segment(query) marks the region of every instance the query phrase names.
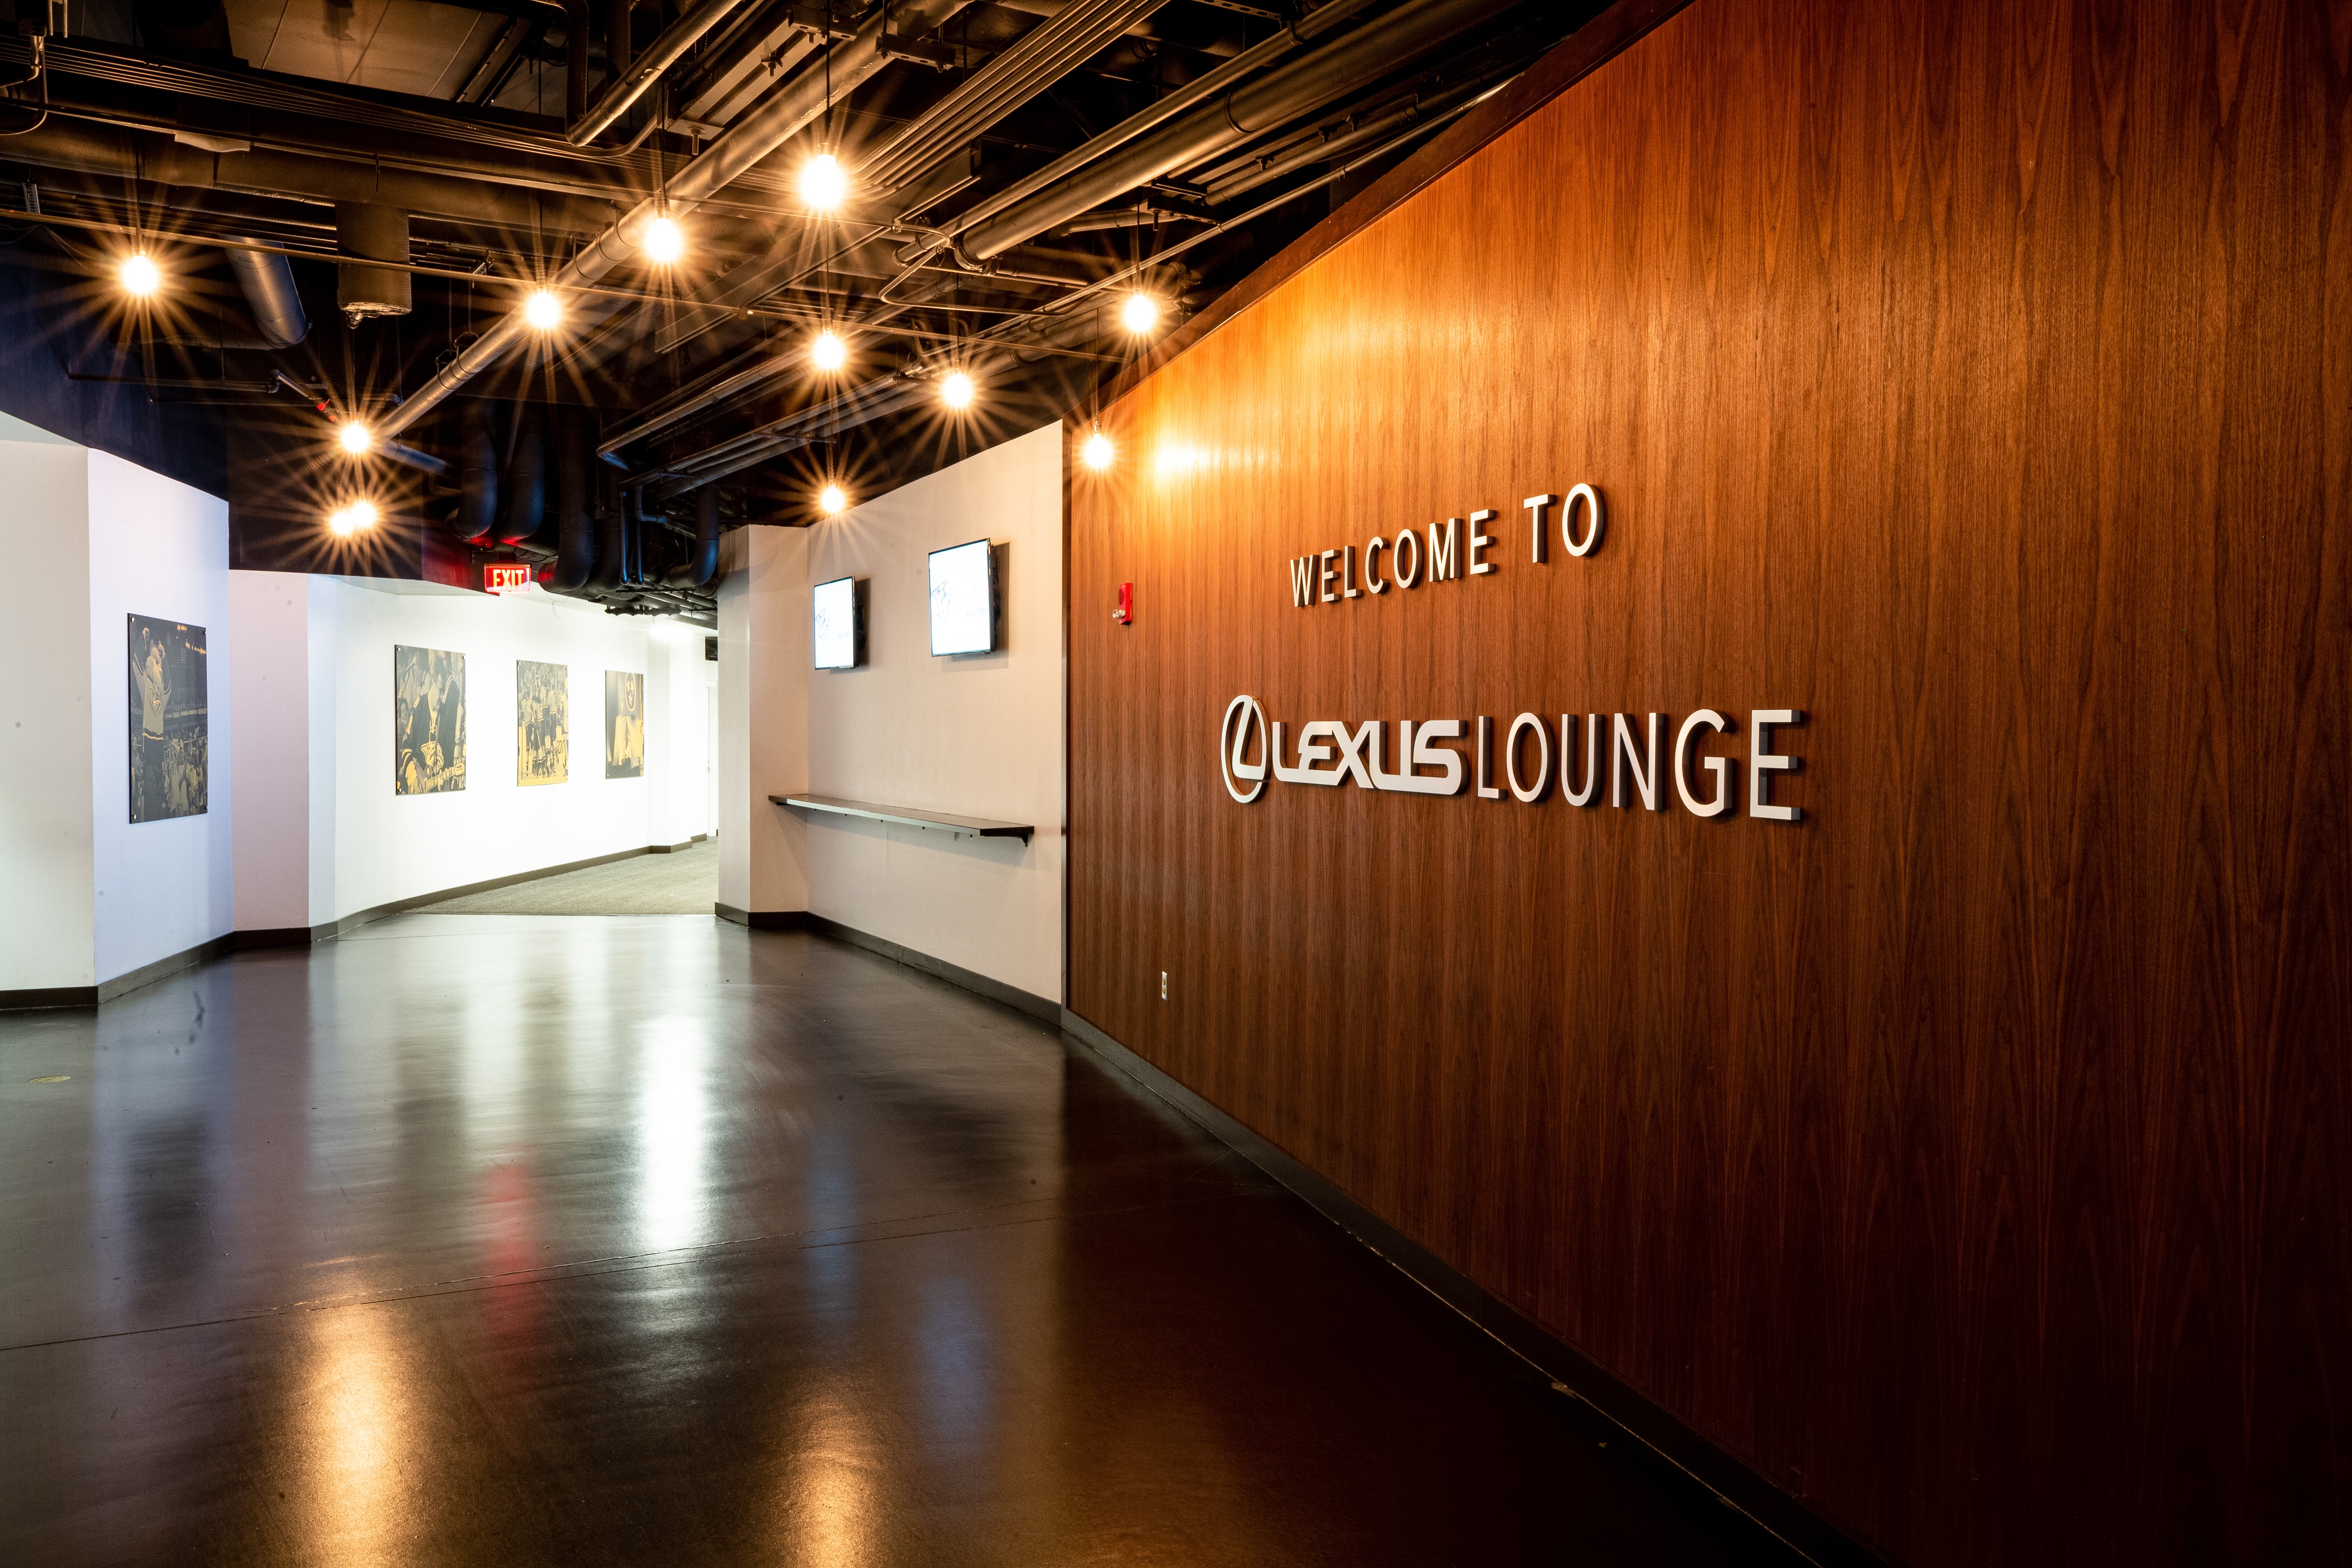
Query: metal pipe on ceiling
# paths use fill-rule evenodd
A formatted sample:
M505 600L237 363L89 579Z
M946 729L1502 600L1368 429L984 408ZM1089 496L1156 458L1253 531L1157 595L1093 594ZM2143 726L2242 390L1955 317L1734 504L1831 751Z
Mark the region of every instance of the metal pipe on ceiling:
M671 208L687 207L718 192L827 111L828 107L890 62L881 48L886 22L902 37L931 33L967 0L908 0L895 8L877 7L852 38L834 44L815 68L803 70L748 112L698 157L679 169L664 195L645 198L617 223L575 255L551 280L551 289L595 281L633 258L646 226ZM393 415L387 435L411 426L521 340L528 330L519 310L504 316L416 392Z
M600 233L613 222L614 205L446 174L428 175L340 159L268 150L216 153L175 142L163 135L103 128L54 117L39 130L7 141L7 156L24 163L167 185L274 196L328 205L347 202L387 205L415 214L526 232Z
M959 247L973 260L986 260L1046 230L1171 173L1189 167L1297 116L1310 113L1402 67L1462 32L1510 9L1518 0L1422 0L1402 6L1251 83L1230 91L962 233Z
M614 78L591 110L573 121L566 133L567 142L583 147L615 122L712 28L738 8L743 0L703 0L662 32L631 67L625 56ZM613 0L616 18L626 16L626 0Z
M1213 99L1254 72L1270 67L1294 50L1327 34L1370 4L1373 0L1332 0L1328 4L1048 164L976 204L954 221L954 232L968 230ZM944 235L917 241L899 251L898 260L910 265L944 248L950 237Z
M284 257L249 250L228 249L224 252L228 268L249 308L257 331L268 349L285 349L301 342L310 327L292 277L290 264Z

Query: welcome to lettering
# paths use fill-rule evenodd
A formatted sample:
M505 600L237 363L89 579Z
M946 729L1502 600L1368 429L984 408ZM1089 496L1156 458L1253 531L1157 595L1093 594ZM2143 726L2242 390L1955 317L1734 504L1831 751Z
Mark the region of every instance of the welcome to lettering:
M1486 530L1501 515L1490 508L1469 513L1467 537L1462 531L1465 520L1457 516L1428 526L1425 548L1419 533L1408 528L1392 542L1377 534L1362 546L1360 588L1358 548L1351 543L1290 560L1287 563L1294 606L1304 608L1383 595L1392 586L1410 591L1424 582L1438 583L1492 574L1497 565L1484 557L1499 541ZM1530 561L1538 565L1547 563L1552 522L1546 515L1557 507L1557 528L1570 557L1590 557L1601 542L1605 521L1601 496L1591 485L1579 483L1564 498L1548 493L1525 499L1520 505L1529 517Z
M1713 709L1696 710L1677 727L1670 752L1664 743L1670 716L1587 713L1580 730L1575 714L1560 714L1557 734L1533 712L1521 712L1503 730L1498 784L1493 718L1397 721L1393 771L1385 763L1387 730L1381 721L1313 721L1300 726L1292 754L1283 721L1269 721L1256 699L1242 694L1230 701L1220 727L1219 757L1225 787L1234 800L1245 805L1260 798L1268 781L1331 788L1351 781L1361 789L1442 796L1457 796L1469 785L1477 798L1538 805L1557 783L1562 798L1576 807L1599 805L1605 783L1610 805L1660 812L1670 804L1665 784L1685 809L1702 819L1727 816L1737 809L1742 758L1700 752L1699 747L1738 733L1738 721ZM1774 804L1769 795L1773 774L1801 770L1802 758L1773 750L1772 730L1804 724L1803 710L1788 708L1749 710L1745 814L1758 820L1794 824L1802 820L1801 807ZM1441 742L1471 738L1468 755ZM1696 787L1701 773L1711 775L1703 795Z

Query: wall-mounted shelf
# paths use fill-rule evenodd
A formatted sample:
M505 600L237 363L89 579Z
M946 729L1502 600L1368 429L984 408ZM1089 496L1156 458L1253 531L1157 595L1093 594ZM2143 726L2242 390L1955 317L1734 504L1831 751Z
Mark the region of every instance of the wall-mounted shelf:
M1027 844L1035 831L1033 826L816 795L772 795L769 797L775 804L948 833L957 837L989 838L1016 837Z

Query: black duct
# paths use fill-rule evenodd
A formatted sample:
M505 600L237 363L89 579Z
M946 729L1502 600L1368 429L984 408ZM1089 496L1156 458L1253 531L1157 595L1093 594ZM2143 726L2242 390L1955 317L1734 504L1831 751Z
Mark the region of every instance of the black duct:
M524 407L516 426L503 482L505 505L497 531L500 542L511 545L531 537L542 525L546 499L546 415L540 405Z
M558 559L550 586L561 591L575 592L586 586L597 563L592 504L601 464L596 458L594 432L583 410L559 410L556 432L556 500L559 531Z
M635 575L630 569L632 553L627 503L635 499L618 494L618 486L608 481L600 485L596 552L592 585L601 589L614 589L631 583ZM614 471L599 461L595 465L600 480Z
M469 542L481 540L497 524L499 488L498 441L492 422L494 405L483 399L470 403L460 427L458 445L460 499L448 524L454 536Z
M275 350L291 347L303 342L310 327L297 289L287 257L231 247L224 252L229 268L246 300L263 347Z
M720 538L719 490L708 485L696 492L698 522L697 538L688 562L665 574L665 582L673 586L708 587L717 574Z

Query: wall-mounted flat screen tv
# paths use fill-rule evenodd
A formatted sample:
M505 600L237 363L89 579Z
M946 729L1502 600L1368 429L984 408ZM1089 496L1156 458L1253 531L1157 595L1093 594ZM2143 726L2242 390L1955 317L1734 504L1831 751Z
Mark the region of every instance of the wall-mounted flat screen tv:
M935 657L994 651L998 589L992 549L987 538L931 552L929 557L929 611L931 650Z
M813 628L814 665L816 669L851 669L865 662L865 626L859 580L846 577L816 584L813 590Z

